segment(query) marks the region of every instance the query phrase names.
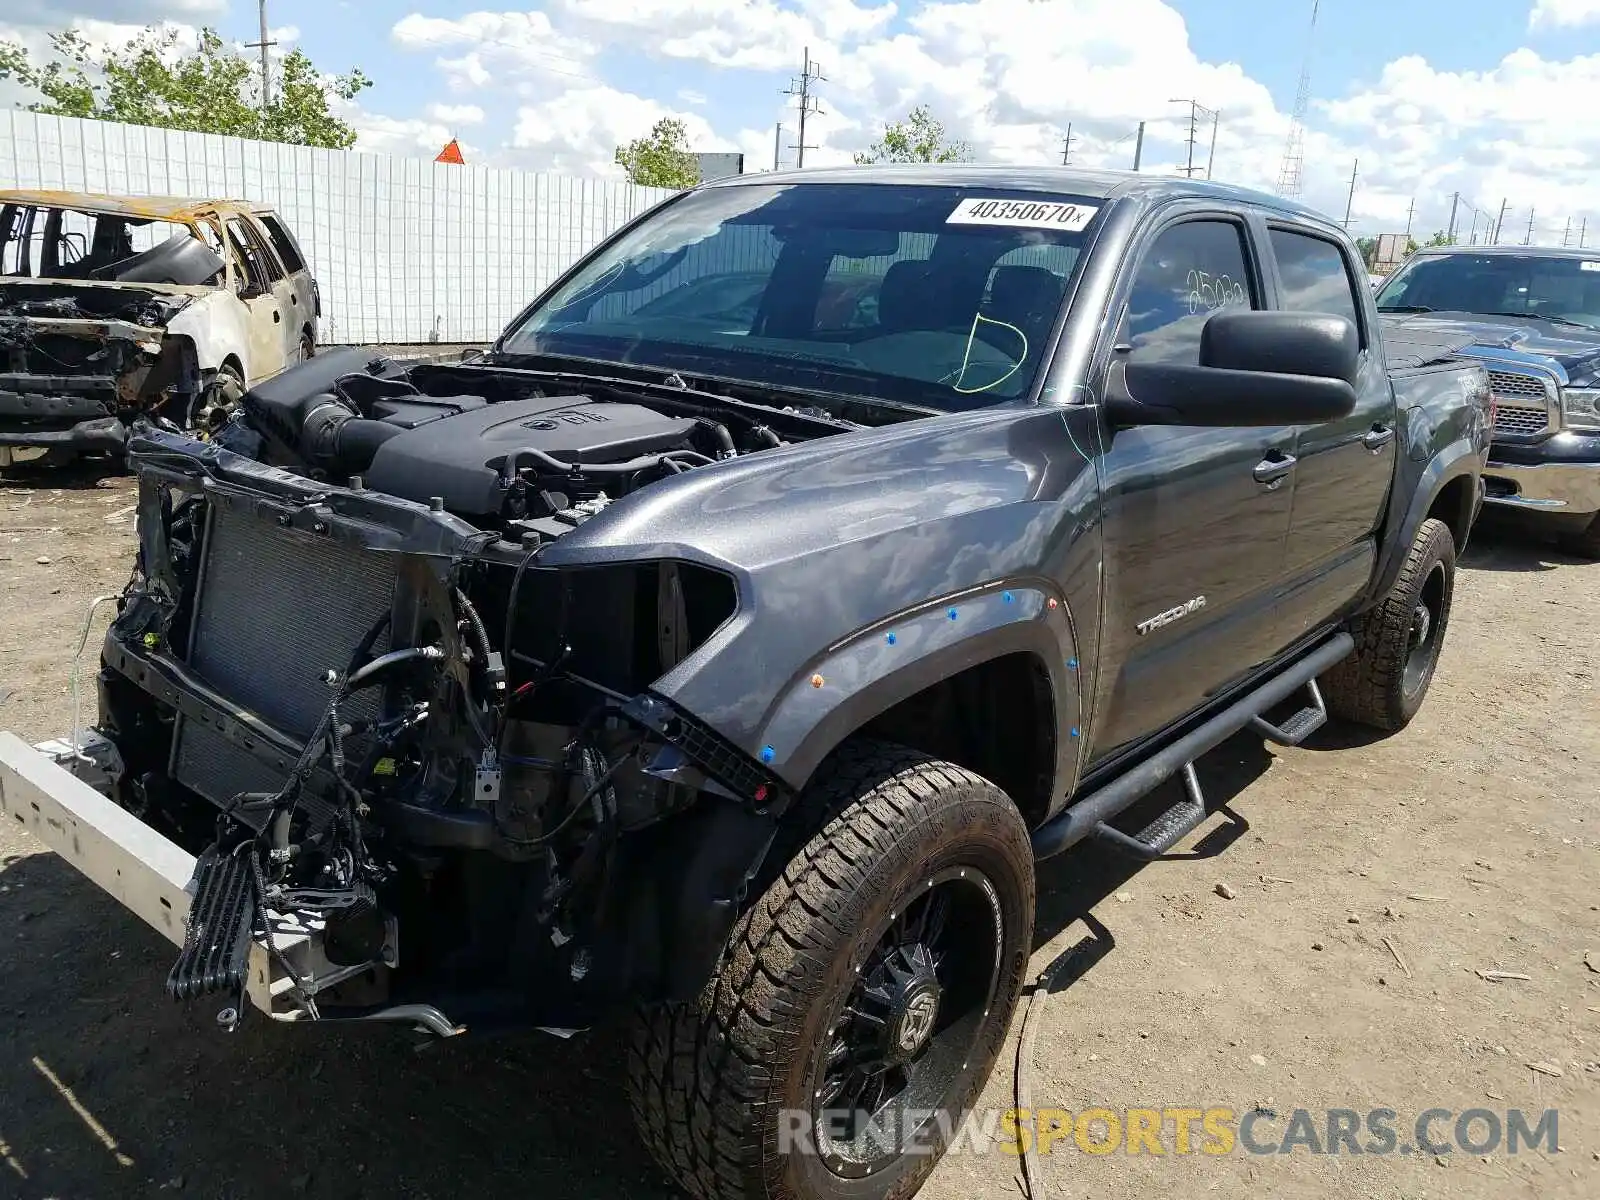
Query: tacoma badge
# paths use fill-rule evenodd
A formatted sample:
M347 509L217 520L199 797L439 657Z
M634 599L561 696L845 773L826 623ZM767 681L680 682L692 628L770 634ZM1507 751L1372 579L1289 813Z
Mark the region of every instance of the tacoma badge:
M1203 608L1206 603L1205 596L1201 595L1138 623L1135 628L1140 635L1144 635L1156 629L1181 619Z

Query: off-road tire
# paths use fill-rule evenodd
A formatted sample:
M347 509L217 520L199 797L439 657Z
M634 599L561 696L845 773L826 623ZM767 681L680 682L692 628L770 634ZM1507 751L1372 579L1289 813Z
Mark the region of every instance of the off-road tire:
M1389 732L1405 728L1420 708L1432 679L1449 620L1456 566L1456 549L1451 531L1441 520L1429 518L1421 524L1397 580L1383 601L1354 620L1351 629L1357 645L1352 655L1322 675L1320 684L1328 709L1335 716ZM1418 606L1428 601L1430 579L1443 585L1430 618L1430 653L1422 671L1407 682L1407 665L1412 653Z
M951 865L975 868L993 883L1002 927L992 1003L983 1013L961 1073L945 1097L948 1128L958 1128L991 1071L1017 1002L1031 948L1034 907L1033 859L1027 829L1014 803L996 786L966 769L899 747L862 741L845 747L823 767L787 819L805 821L811 833L737 922L718 970L695 1002L650 1007L634 1017L628 1056L630 1104L640 1135L664 1171L698 1200L841 1200L870 1197L897 1200L914 1195L945 1149L942 1136L931 1153L905 1154L867 1178L846 1179L813 1154L780 1152L779 1123L785 1110L811 1112L810 1070L838 1006L852 992L859 962L884 915L914 899L920 885Z
M1592 560L1600 560L1600 513L1594 519L1585 530L1566 539L1564 545L1572 554Z

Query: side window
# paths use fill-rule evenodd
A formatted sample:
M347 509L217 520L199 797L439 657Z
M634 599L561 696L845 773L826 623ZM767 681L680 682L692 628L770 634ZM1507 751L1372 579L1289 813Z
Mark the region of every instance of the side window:
M1357 285L1351 275L1347 261L1337 245L1328 240L1284 229L1271 229L1270 238L1280 275L1283 308L1290 311L1330 313L1346 317L1361 331L1360 308L1356 290Z
M243 268L246 278L247 290L259 293L269 290L272 282L282 276L276 263L263 245L243 222L235 219L227 221L226 226L232 247Z
M293 239L275 215L263 215L259 218L272 244L288 272L292 274L305 269L305 264Z
M1119 340L1132 344L1132 361L1198 365L1201 332L1210 315L1222 309L1259 307L1250 272L1242 226L1225 220L1204 219L1185 222L1163 230L1146 252L1135 277Z

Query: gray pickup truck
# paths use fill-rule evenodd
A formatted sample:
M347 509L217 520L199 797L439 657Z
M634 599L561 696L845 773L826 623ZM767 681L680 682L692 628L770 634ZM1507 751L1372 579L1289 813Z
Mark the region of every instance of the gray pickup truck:
M210 442L147 422L128 446L139 484L139 559L102 647L95 726L42 751L0 734L0 805L179 947L166 990L190 1004L208 997L228 1030L253 1010L285 1022L394 1021L445 1036L508 1025L568 1029L631 1013L630 1100L643 1137L672 1178L703 1200L904 1197L917 1190L995 1064L1033 952L1035 860L1081 844L1156 859L1208 819L1197 759L1240 729L1297 745L1332 715L1392 731L1412 720L1429 688L1450 616L1456 558L1477 516L1490 431L1486 372L1435 342L1384 340L1354 245L1334 223L1272 197L1203 183L1081 171L943 167L820 171L719 181L673 198L600 244L471 362L407 363L334 350L254 388Z

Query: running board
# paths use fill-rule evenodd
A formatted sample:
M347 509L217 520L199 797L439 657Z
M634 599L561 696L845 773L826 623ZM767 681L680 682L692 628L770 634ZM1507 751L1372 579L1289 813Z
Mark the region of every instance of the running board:
M1208 814L1193 763L1185 763L1180 771L1186 796L1136 834L1130 835L1103 821L1092 831L1094 836L1139 859L1153 860L1168 852L1205 820Z
M1297 711L1280 724L1274 724L1259 715L1251 720L1251 727L1269 741L1289 747L1299 746L1311 735L1323 727L1328 719L1328 712L1317 683L1315 679L1306 684L1311 703Z
M1036 859L1047 859L1096 834L1113 818L1180 771L1192 774L1192 762L1303 688L1354 651L1354 640L1348 632L1340 632L1280 673L1111 782L1079 800L1039 828L1031 836ZM1175 817L1173 810L1153 824L1151 829L1171 823L1172 828L1193 816L1197 784ZM1298 730L1300 719L1298 715L1274 731L1291 735ZM1137 840L1114 829L1106 840L1117 841L1116 835ZM1204 819L1204 805L1199 803L1201 814L1195 825Z

